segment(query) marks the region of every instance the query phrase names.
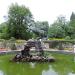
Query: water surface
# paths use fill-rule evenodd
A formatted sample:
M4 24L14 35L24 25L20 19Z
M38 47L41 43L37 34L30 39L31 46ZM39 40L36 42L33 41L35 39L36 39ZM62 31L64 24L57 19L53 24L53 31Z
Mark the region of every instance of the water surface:
M75 55L69 55L59 54L53 53L52 55L56 58L56 62L50 63L31 63L33 62L27 63L22 63L16 62L18 63L12 62L11 62L8 60L14 56L12 55L8 55L0 56L0 75L75 75Z

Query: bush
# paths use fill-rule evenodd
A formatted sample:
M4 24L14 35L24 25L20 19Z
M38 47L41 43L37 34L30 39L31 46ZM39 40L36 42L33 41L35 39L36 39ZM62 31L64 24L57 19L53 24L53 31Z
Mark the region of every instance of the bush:
M10 43L10 46L11 50L16 50L17 49L15 43Z
M58 50L59 49L60 50L64 50L63 45L60 41L59 46Z
M64 40L64 38L48 38L48 40Z
M13 37L11 37L10 40L12 42L17 40Z
M25 43L27 41L25 40L16 40L16 43Z
M66 36L65 39L66 40L70 40L71 39L70 36Z

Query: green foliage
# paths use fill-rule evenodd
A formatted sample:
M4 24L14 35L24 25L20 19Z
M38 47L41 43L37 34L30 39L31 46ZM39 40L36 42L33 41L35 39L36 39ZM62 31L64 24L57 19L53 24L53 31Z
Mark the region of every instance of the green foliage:
M66 20L64 16L59 16L55 22L49 27L49 25L47 21L45 21L39 22L41 21L34 22L33 17L29 9L26 7L22 5L23 6L19 6L18 4L12 4L9 9L8 15L8 19L7 22L2 23L1 25L0 23L0 39L11 39L9 38L13 37L17 39L23 39L28 40L28 39L33 37L34 38L39 37L37 36L46 37L48 36L50 38L56 38L60 39L58 38L63 38L67 40L68 39L75 39L75 14L73 11L70 17L70 21L68 23Z
M75 20L75 13L73 11L70 17L71 22L72 21Z
M31 34L28 30L28 26L32 19L32 15L29 9L24 6L20 6L17 4L12 4L9 9L8 16L8 21L7 28L8 26L8 31L7 31L9 35L9 37L13 37L17 39L26 39L26 40L32 37L30 36Z
M11 50L16 50L17 49L15 44L13 43L11 43L10 46Z
M61 41L59 40L63 41L65 39L63 38L48 38L48 40L56 40L54 41L58 40Z
M66 22L65 17L61 16L59 16L55 22L51 25L48 32L48 36L52 38L64 38L66 33L65 31L66 29Z
M43 21L41 26L41 30L44 30L44 36L47 36L48 33L49 25L47 21Z
M61 26L62 25L58 25L60 24L56 22L57 23L52 24L49 29L48 34L49 37L54 38L63 38L65 36L65 32Z
M16 39L16 42L17 44L24 43L27 41L25 40L18 39L17 41Z
M65 39L66 40L70 40L71 39L70 36L66 36Z
M43 37L47 37L49 25L47 21L39 22L38 20L36 23L35 21L35 26L33 30L34 33L38 36Z
M73 13L72 13L70 18L70 22L69 25L71 29L70 30L71 34L71 38L74 39L75 39L75 14Z
M70 22L66 22L65 17L61 16L59 16L55 22L51 25L48 32L48 36L51 38L67 38L67 36L71 38L68 39L75 39L75 14L73 12L70 18Z
M1 23L0 26L0 38L3 39L8 39L9 38L8 35L10 34L7 34L7 22L3 22L5 23Z
M16 41L17 40L13 37L11 37L10 40L10 41L14 42L12 41Z

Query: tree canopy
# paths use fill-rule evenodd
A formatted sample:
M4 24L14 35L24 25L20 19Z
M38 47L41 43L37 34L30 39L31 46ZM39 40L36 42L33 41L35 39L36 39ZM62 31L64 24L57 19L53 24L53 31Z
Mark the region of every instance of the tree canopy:
M22 5L23 6L19 6L18 4L12 4L9 9L8 16L8 21L7 28L8 26L8 31L7 31L9 35L9 37L14 37L18 39L28 39L31 37L28 35L32 34L28 31L28 26L29 24L33 19L32 15L29 9L26 7Z
M57 38L67 38L67 37L71 39L75 39L75 14L73 11L70 17L70 21L66 21L66 18L63 16L59 16L55 22L53 24L49 25L47 21L41 21L43 22L39 21L35 22L33 18L33 16L30 10L26 6L22 5L21 6L16 3L14 4L12 4L9 8L8 14L8 18L7 21L1 24L0 25L0 38L4 39L8 39L12 37L16 38L17 39L23 39L28 40L28 39L33 37L34 39L35 35L37 38L37 36L42 37Z
M48 36L52 38L63 38L65 35L65 18L61 16L59 17L58 17L56 21L51 25L48 32Z

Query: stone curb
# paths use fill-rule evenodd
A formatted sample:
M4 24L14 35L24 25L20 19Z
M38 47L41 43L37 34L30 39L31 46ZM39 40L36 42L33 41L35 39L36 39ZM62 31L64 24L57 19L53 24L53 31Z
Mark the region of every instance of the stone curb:
M59 50L43 50L51 53L55 53L68 54L75 54L73 51L69 51ZM16 54L20 52L22 50L11 50L9 51L0 51L0 55L11 54ZM33 51L35 50L30 50Z

